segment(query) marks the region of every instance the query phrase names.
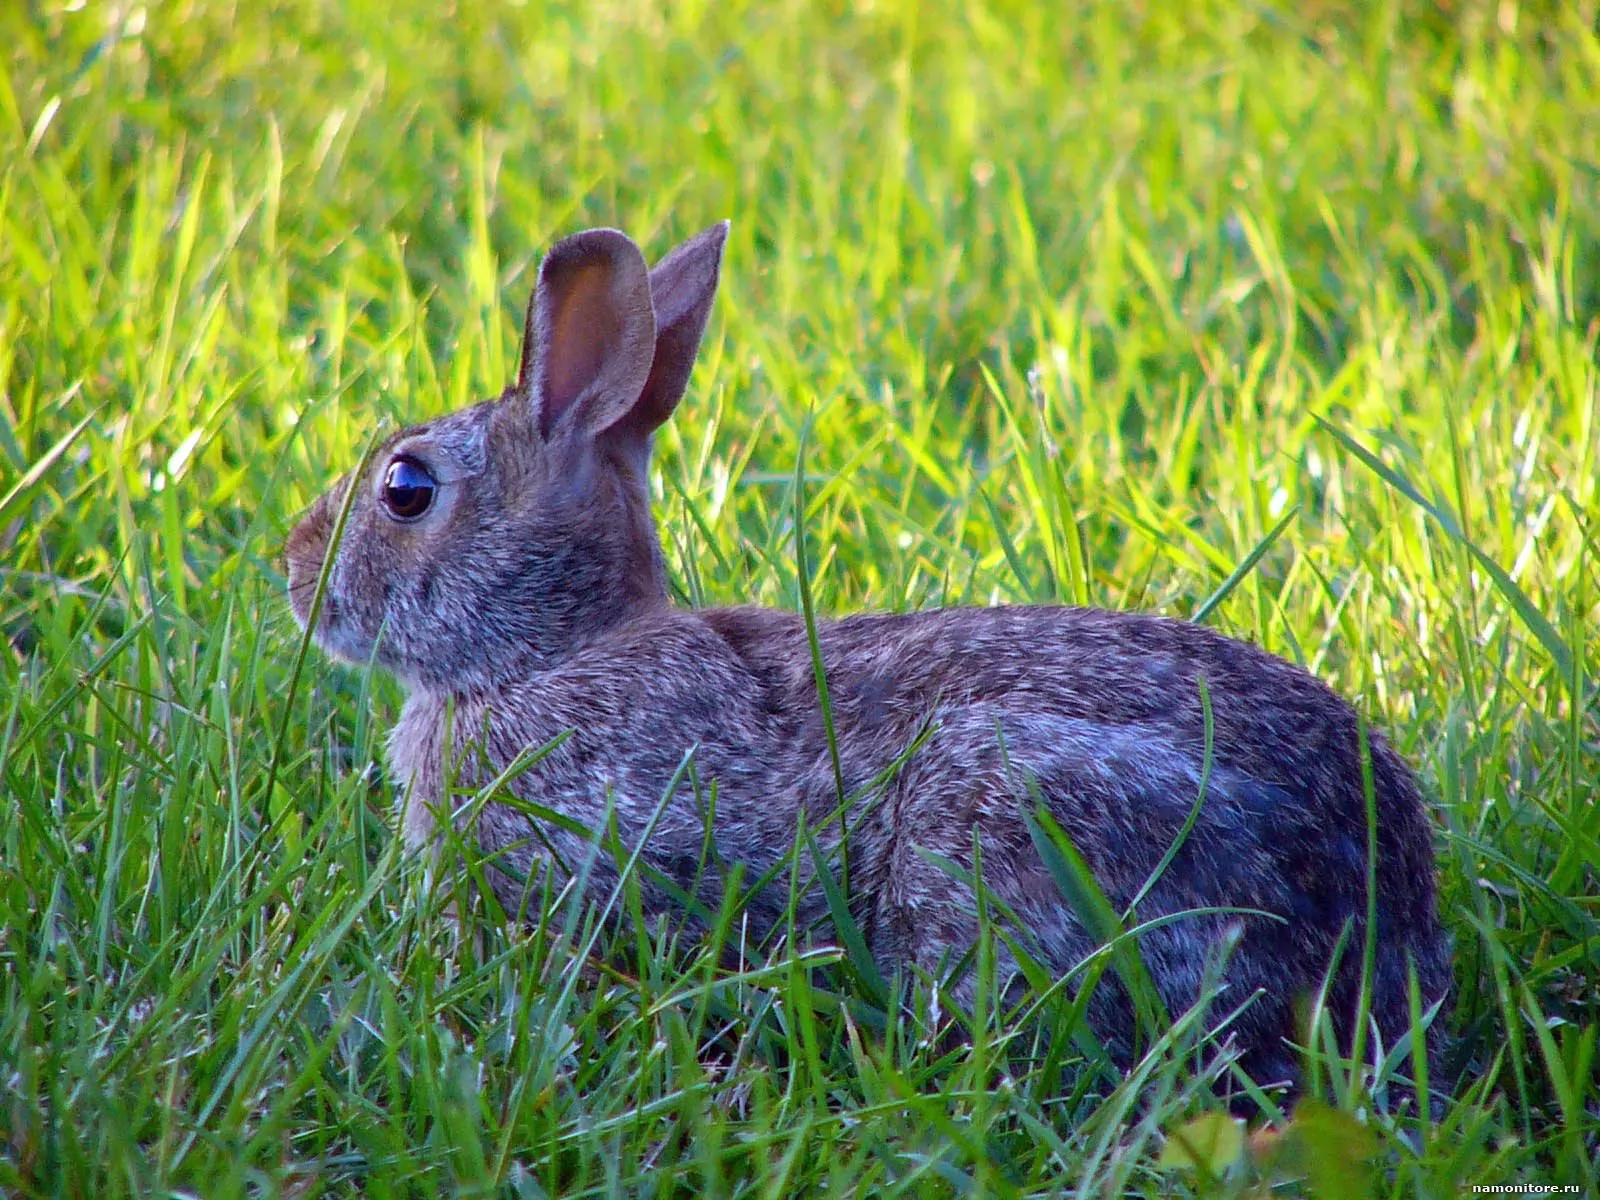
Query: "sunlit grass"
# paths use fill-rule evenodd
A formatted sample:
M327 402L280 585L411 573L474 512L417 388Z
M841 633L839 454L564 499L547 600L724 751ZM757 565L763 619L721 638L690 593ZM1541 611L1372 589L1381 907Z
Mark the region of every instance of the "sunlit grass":
M1464 1195L1476 1184L1600 1185L1600 901L1600 369L1600 52L1594 4L1339 5L608 4L32 3L0 11L0 916L0 1190L22 1194L1012 1195L1241 1193L1271 1174L1311 1193ZM1457 987L1439 1109L1426 1121L1347 1080L1280 1145L1264 1134L1221 1180L1158 1165L1165 1133L1214 1106L1184 1028L1134 1087L1050 1059L1084 1052L1049 1024L987 1014L969 1047L947 1045L877 1007L850 962L728 962L600 926L597 912L555 895L537 928L510 933L464 899L457 925L398 849L380 748L398 698L390 680L309 657L300 678L276 549L297 512L358 457L374 429L493 395L515 371L520 314L542 249L584 224L621 225L654 255L722 216L733 220L723 287L689 398L658 441L657 508L680 601L801 606L795 484L801 475L809 591L820 612L1053 599L1190 615L1303 663L1354 699L1420 770L1434 810Z

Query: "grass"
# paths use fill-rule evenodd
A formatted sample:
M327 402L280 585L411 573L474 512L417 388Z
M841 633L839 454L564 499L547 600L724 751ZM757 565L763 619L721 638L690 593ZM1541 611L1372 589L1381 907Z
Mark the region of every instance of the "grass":
M0 9L0 1191L15 1195L1185 1195L1462 1195L1483 1184L1600 1189L1600 804L1600 50L1594 1L1351 4L653 3L26 0ZM1420 769L1438 823L1442 906L1455 940L1456 1000L1439 1112L1420 1120L1332 1062L1328 1101L1241 1141L1192 1072L1196 1035L1181 1022L1129 1084L1033 1057L1036 1024L985 1015L969 1048L930 1043L838 954L731 973L553 896L546 922L519 933L425 888L396 846L380 748L398 696L388 679L298 657L275 549L293 518L382 426L491 395L514 373L520 313L542 248L583 224L621 224L655 253L724 215L734 219L724 287L689 398L659 443L655 481L673 581L683 602L801 606L802 582L820 612L1056 599L1193 616L1301 662L1349 695Z

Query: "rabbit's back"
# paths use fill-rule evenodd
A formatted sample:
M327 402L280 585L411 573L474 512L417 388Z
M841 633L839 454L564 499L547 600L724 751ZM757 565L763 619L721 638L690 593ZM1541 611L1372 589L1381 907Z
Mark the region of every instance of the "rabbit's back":
M848 791L862 788L920 734L925 739L884 790L882 818L864 820L862 836L885 840L867 854L876 945L885 959L924 958L970 933L969 900L953 897L949 878L920 852L929 850L969 867L974 826L980 834L985 882L1014 906L1053 965L1070 966L1091 946L1033 847L1021 812L1042 797L1120 911L1140 893L1200 800L1200 811L1184 844L1139 908L1141 918L1201 907L1244 908L1273 915L1240 917L1245 933L1232 976L1234 984L1274 989L1280 1005L1316 986L1348 924L1357 963L1367 904L1367 777L1376 809L1378 978L1375 986L1393 1027L1404 1012L1407 960L1415 960L1428 1001L1445 992L1448 952L1436 919L1431 832L1412 774L1379 733L1363 730L1352 708L1313 676L1256 647L1183 621L1091 609L1016 607L849 617L818 629ZM782 707L815 714L814 683L798 619L743 608L706 615ZM1163 958L1171 1002L1193 992L1207 948L1231 917L1183 921L1146 939L1145 954ZM819 716L810 715L792 740L814 777L826 749ZM1347 970L1335 979L1334 999L1342 1002L1354 979Z

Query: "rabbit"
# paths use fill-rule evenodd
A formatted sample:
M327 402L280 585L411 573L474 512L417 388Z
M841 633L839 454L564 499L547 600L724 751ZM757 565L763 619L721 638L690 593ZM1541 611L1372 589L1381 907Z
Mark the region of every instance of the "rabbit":
M1391 746L1319 679L1261 649L1183 620L1085 608L1019 605L849 616L815 623L831 715L836 762L802 615L750 606L692 611L672 605L646 481L653 436L684 395L718 284L727 223L688 239L652 268L623 232L593 228L559 241L543 260L527 313L519 377L499 397L396 433L309 508L286 542L289 599L303 629L330 553L313 640L336 658L387 668L409 692L387 747L408 846L425 853L453 810L445 779L481 788L528 750L556 744L506 786L515 797L460 816L494 866L485 874L507 913L526 912L528 890L552 870L601 894L618 880L615 857L582 831L614 829L641 860L646 915L684 917L691 896L715 910L735 864L748 882L775 868L776 881L748 898L743 920L757 939L783 931L791 904L789 870L803 873L795 927L828 930L829 904L796 840L800 824L840 863L853 920L885 978L960 964L978 931L973 890L959 881L979 846L982 877L1016 942L1061 979L1099 946L1054 880L1027 821L1042 803L1120 913L1138 896L1198 805L1187 839L1141 900L1133 921L1203 909L1143 932L1138 951L1169 1013L1186 1011L1229 940L1223 1010L1246 1004L1227 1029L1255 1081L1295 1088L1304 1004L1324 986L1336 1030L1351 1039L1368 918L1368 788L1376 804L1376 922L1370 1017L1385 1049L1410 1030L1408 982L1414 971L1425 1008L1443 1002L1450 978L1448 943L1437 918L1431 826L1413 775ZM1127 990L1109 972L1088 1001L1087 1018L1113 1056L1126 1063L1137 1034ZM350 487L343 538L329 547ZM971 996L970 970L954 994Z

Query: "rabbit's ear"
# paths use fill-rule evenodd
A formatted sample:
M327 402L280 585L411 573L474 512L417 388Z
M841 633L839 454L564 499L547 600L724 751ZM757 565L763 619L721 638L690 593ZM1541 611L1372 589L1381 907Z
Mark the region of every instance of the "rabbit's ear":
M650 374L655 351L655 322L648 271L640 249L619 230L591 229L565 239L552 248L541 265L537 287L528 309L518 391L528 399L539 430L547 438L564 422L573 422L592 437L620 420L634 408Z
M649 272L649 285L656 318L656 338L650 374L636 404L619 425L619 431L645 438L669 418L684 394L698 351L719 280L722 255L730 223L722 221L679 245Z

